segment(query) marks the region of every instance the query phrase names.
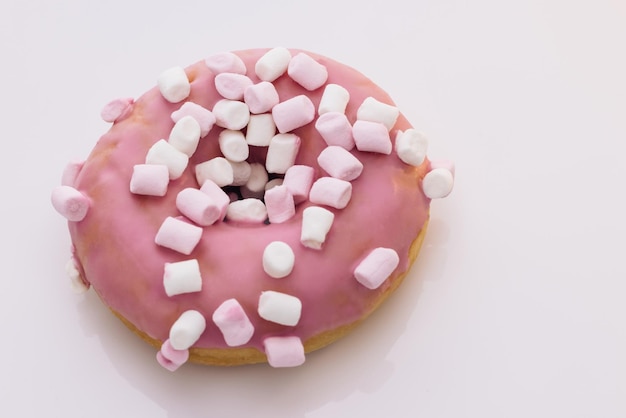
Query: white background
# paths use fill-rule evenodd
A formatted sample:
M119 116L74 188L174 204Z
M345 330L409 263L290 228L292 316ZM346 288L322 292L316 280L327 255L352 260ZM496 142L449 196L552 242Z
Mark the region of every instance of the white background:
M0 280L0 415L10 417L348 417L626 417L626 196L626 3L622 0L451 1L447 0L272 2L151 1L5 0L0 4L0 108L2 205L1 210L2 276ZM93 292L77 296L70 291L64 271L70 244L64 219L51 208L49 197L69 159L84 158L108 125L99 119L100 108L111 99L142 94L163 70L176 65L185 66L219 51L270 46L299 47L327 55L361 70L389 92L412 123L431 138L430 157L455 159L458 178L452 196L433 202L431 227L417 264L400 290L368 321L349 337L313 355L299 369L275 370L265 365L227 369L187 365L172 374L157 366L153 350L131 334L103 306Z

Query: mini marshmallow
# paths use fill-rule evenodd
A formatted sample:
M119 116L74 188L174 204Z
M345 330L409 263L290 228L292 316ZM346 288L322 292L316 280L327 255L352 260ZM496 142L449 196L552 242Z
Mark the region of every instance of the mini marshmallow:
M308 199L311 186L315 175L315 171L312 167L303 165L293 165L286 170L284 177L284 184L292 195L296 204Z
M312 91L317 89L326 83L328 76L328 72L325 66L318 62L310 56L304 53L299 53L290 59L287 71L289 76L297 83L306 89Z
M311 100L305 95L299 95L282 102L276 105L272 108L272 114L276 127L280 133L284 133L292 131L309 123L315 119L315 107Z
M263 291L260 296L258 306L258 313L263 319L283 325L288 326L296 326L300 319L302 306L300 299L294 296L275 291Z
M263 164L257 163L251 163L250 166L250 175L245 185L241 188L241 192L244 198L250 197L254 197L259 198L263 197L265 192L265 187L268 181L268 174Z
M280 185L270 189L265 192L264 199L267 211L269 222L273 224L285 222L290 219L295 215L295 205L293 197L286 186Z
M433 170L439 168L444 168L450 171L453 177L454 177L455 173L455 165L453 161L449 160L430 160L430 170Z
M134 102L134 98L120 98L112 101L105 105L100 114L101 118L106 122L116 122L122 119L132 112Z
M320 250L325 241L334 220L334 214L330 211L324 208L316 206L310 206L304 209L303 213L301 233L300 241L305 247L317 250Z
M221 331L227 345L231 347L244 345L251 339L254 333L254 327L239 302L235 299L228 299L221 304L214 312L212 316L212 320Z
M170 103L177 103L188 97L191 91L191 86L185 71L182 67L173 67L161 73L157 80L158 87L163 97Z
M171 113L171 120L176 123L185 116L192 116L198 123L201 130L200 137L203 138L209 133L216 121L215 117L211 111L195 103L187 101L177 110Z
M246 134L245 138L248 145L255 146L269 146L271 139L276 133L276 127L272 115L268 113L251 115L246 129Z
M359 177L363 169L363 164L351 153L342 147L338 146L327 146L320 154L317 160L320 167L328 173L332 177L348 181L352 181Z
M244 135L241 131L225 129L226 130L221 131L218 137L219 147L224 157L230 161L235 162L241 162L246 160L249 155L249 148Z
M325 88L318 107L318 113L320 116L326 113L330 112L345 113L347 105L350 99L350 95L347 89L337 84L328 84Z
M196 165L195 170L196 179L199 185L203 185L205 181L210 180L217 184L219 187L223 187L232 184L234 177L233 168L226 158L220 157L216 157L212 159Z
M193 117L189 115L183 117L176 122L170 133L168 141L172 146L185 154L189 157L193 155L197 148L201 134L200 123Z
M170 180L174 180L179 178L182 175L188 164L189 157L184 152L180 151L163 139L161 139L151 146L147 153L145 161L146 164L154 164L167 166Z
M229 161L230 164L233 170L233 181L230 185L237 186L242 186L246 184L251 174L251 169L250 164L246 161L237 162Z
M362 103L357 112L357 120L362 120L381 123L385 126L388 131L392 129L398 118L400 113L397 107L381 102L372 97L367 97Z
M167 217L160 227L156 235L155 240L156 244L173 250L183 254L188 255L192 252L199 242L203 232L202 228L191 224L182 220L172 217Z
M79 294L85 293L89 289L90 285L82 279L80 272L78 268L78 262L73 255L67 262L65 266L66 274L70 281L70 287L74 293Z
M355 144L353 136L352 127L346 115L338 112L328 112L319 116L315 124L315 128L327 144L340 146L349 151L354 148Z
M218 74L226 72L241 74L246 74L247 69L245 64L241 58L232 52L223 52L211 56L205 59L205 63L207 66L213 73Z
M223 220L226 214L227 208L230 203L230 198L223 189L211 180L205 180L200 189L203 193L207 194L217 206L220 214L217 221Z
M199 189L193 188L185 188L179 192L176 198L176 207L181 213L195 223L201 226L206 226L211 225L217 221L223 219L222 209L215 200Z
M134 194L156 196L164 196L167 192L169 181L169 171L167 166L160 164L139 164L133 166L133 171L130 182L130 192Z
M321 177L314 182L309 193L309 199L312 203L324 205L339 209L345 208L351 199L352 189L351 183L347 181L330 177Z
M261 80L271 82L275 80L286 72L291 59L291 55L288 49L281 47L277 47L268 51L259 59L255 65L255 73Z
M382 123L362 120L357 120L353 126L353 135L356 147L359 151L370 152L374 152L389 155L392 150L392 145L388 130Z
M228 206L226 216L227 220L235 222L248 223L263 223L267 218L267 211L264 203L260 199L250 198L238 200L231 202Z
M399 263L399 257L395 250L392 249L379 247L371 251L359 264L354 271L354 275L357 281L369 289L377 289L391 274L395 270Z
M272 189L273 188L282 185L284 182L284 180L280 178L274 178L266 183L265 188L265 192Z
M244 92L248 86L252 86L252 81L246 76L242 74L232 73L220 73L215 77L214 81L216 89L221 96L227 99L234 100L242 100L244 96Z
M67 164L62 174L61 181L61 185L68 186L74 186L77 178L84 165L84 160L73 160Z
M441 167L439 168L434 168L425 175L422 181L422 188L426 196L432 199L445 197L451 193L454 183L454 177L452 171L447 168Z
M268 173L284 174L288 168L294 165L296 157L300 147L301 141L297 135L293 134L276 134L271 140L268 148L265 165Z
M177 350L172 347L168 338L162 345L160 350L156 356L158 363L167 370L172 372L178 369L182 365L188 361L189 356L189 352L187 349L183 350Z
M199 312L195 310L189 310L182 313L172 326L169 333L169 340L172 347L177 350L185 350L189 348L200 338L206 327L206 321L203 315Z
M287 276L292 272L295 262L295 256L293 251L289 245L281 241L274 241L267 245L264 251L262 259L263 270L272 278L283 278Z
M90 206L90 199L79 191L71 186L66 186L62 185L55 188L51 194L51 203L58 213L70 221L77 222L83 220L87 214Z
M262 81L246 88L244 92L244 101L249 107L251 113L256 114L269 112L275 105L279 103L279 95L274 85L268 81Z
M198 292L202 291L202 280L199 265L197 259L191 259L183 261L171 263L165 263L164 268L163 283L166 294L170 297L175 295Z
M398 131L395 141L395 149L397 154L401 161L405 163L416 167L422 164L425 159L427 150L428 142L427 138L425 136L414 129L407 129L405 132Z
M221 127L232 130L241 130L249 123L250 113L248 107L244 102L226 99L222 99L215 104L213 109L213 113L216 119L216 124Z
M305 353L303 345L299 337L295 336L289 336L285 337L270 337L263 339L264 349L269 365L274 368L291 367L296 367L302 365L305 361Z

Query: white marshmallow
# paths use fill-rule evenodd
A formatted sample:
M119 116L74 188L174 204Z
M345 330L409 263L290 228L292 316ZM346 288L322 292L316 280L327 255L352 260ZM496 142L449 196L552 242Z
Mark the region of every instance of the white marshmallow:
M170 103L177 103L188 97L191 91L191 86L185 71L182 67L173 67L161 73L157 80L158 87L163 97Z
M439 168L434 168L425 175L422 181L422 187L425 195L432 199L445 197L451 193L454 183L454 177L452 171L447 168L441 167Z
M362 103L357 112L357 120L363 120L381 123L386 127L388 131L392 129L396 122L399 116L399 111L397 107L381 102L372 97L367 97Z
M185 116L192 116L198 123L201 130L200 137L203 138L209 133L215 123L215 117L211 111L195 103L187 101L176 111L172 112L171 117L172 121L176 123Z
M416 167L422 164L425 159L428 145L428 141L425 136L414 129L407 129L405 132L398 131L395 141L395 149L397 154L401 161L405 163Z
M392 150L392 145L388 129L381 123L362 120L358 120L354 123L352 132L356 147L359 151L370 152L374 152L389 155Z
M202 281L199 264L196 259L191 259L183 261L171 263L165 263L164 268L163 283L166 294L170 297L181 294L199 292L202 290Z
M300 300L296 297L284 293L273 291L263 291L259 299L258 312L263 319L283 325L288 326L296 326L300 319L302 305Z
M269 146L271 139L276 133L276 127L272 115L269 113L259 114L251 115L247 126L245 139L249 146Z
M339 209L345 208L351 199L352 190L352 186L350 182L330 177L321 177L314 182L309 193L309 199L312 203L324 205Z
M62 174L61 181L61 185L68 186L72 186L72 187L76 184L76 180L78 176L84 165L84 160L73 160L68 163L64 169Z
M233 168L226 158L220 157L216 157L212 159L196 165L195 170L196 179L199 185L203 185L205 181L210 180L217 184L220 188L232 184L234 180Z
M251 174L251 169L250 164L246 161L237 162L229 161L230 164L233 170L233 181L230 185L237 186L242 186L246 184Z
M319 116L315 124L316 129L328 145L335 145L340 146L349 151L354 148L355 144L353 136L352 127L346 115L338 112L328 112Z
M233 222L250 223L263 223L267 218L267 211L265 205L261 200L253 198L246 198L248 199L237 200L230 203L227 208L226 219Z
M172 347L177 350L186 350L195 344L205 330L206 326L206 321L204 317L200 312L193 310L189 310L182 313L172 326L169 335L169 340Z
M281 133L289 132L306 125L314 120L315 116L315 107L311 100L305 95L298 95L282 102L276 105L272 108L272 114L277 130Z
M240 57L231 52L224 52L215 54L205 59L205 63L210 70L215 74L218 74L226 72L241 74L246 74L246 65Z
M292 195L296 204L308 199L311 186L315 175L315 171L313 167L302 165L294 165L288 168L284 176L284 184Z
M304 209L303 213L301 234L300 241L305 247L318 250L321 249L332 226L334 219L334 214L330 211L324 208L316 206L310 206Z
M265 188L265 192L272 189L273 188L281 185L284 183L284 179L278 178L274 178L266 183Z
M399 257L395 250L380 247L373 250L359 263L354 272L355 277L361 284L370 289L377 289L391 274L395 270L399 263Z
M252 337L254 333L254 327L239 302L235 299L228 299L221 304L214 312L212 316L212 320L221 331L227 345L232 347L236 346L240 346L247 343Z
M284 174L288 168L294 165L301 142L300 138L294 134L277 134L271 139L266 158L266 168L269 173Z
M89 211L90 203L90 199L79 191L71 186L66 186L62 185L53 189L51 196L51 203L57 212L70 221L77 222L83 220Z
M292 218L295 214L295 205L293 197L286 186L280 185L270 189L265 192L265 197L264 199L267 211L269 222L273 224L282 223Z
M258 114L268 112L277 104L279 103L279 96L275 86L270 82L266 81L262 81L249 87L248 86L244 92L244 101L249 107L251 113Z
M338 178L342 180L352 181L359 177L363 169L363 164L351 153L342 147L338 146L327 146L320 154L317 160L320 167L328 173L332 177Z
M289 245L281 241L274 241L267 245L264 251L262 261L264 271L272 278L283 278L287 276L292 272L295 262L295 254Z
M167 192L169 181L169 171L167 166L159 164L139 164L133 166L133 173L130 182L130 192L139 195L164 196Z
M268 174L263 164L257 163L253 163L249 165L251 170L248 180L245 185L241 188L241 192L244 198L250 197L254 197L259 198L263 197L265 192L265 187L268 181Z
M184 153L173 146L165 140L161 139L151 146L147 153L145 161L146 164L154 164L167 166L170 180L174 180L179 178L182 175L188 164L189 157Z
M318 62L310 56L304 53L298 53L290 60L287 71L289 76L297 83L306 89L312 91L317 89L326 83L328 76L328 72L325 66Z
M325 88L318 107L318 113L320 116L326 113L331 112L345 113L346 108L350 98L348 90L341 86L336 84L328 84Z
M216 124L221 127L232 130L240 130L247 126L250 117L250 113L248 107L244 102L226 99L222 99L215 104L213 109L213 113L216 119Z
M219 221L223 220L226 214L227 207L230 203L230 199L228 195L216 183L211 180L205 180L201 187L200 191L208 195L217 206L219 208L220 214L218 220Z
M271 367L277 368L290 367L296 367L305 363L305 352L304 347L299 337L295 336L282 337L278 336L265 338L263 342L264 346L264 350L267 357L268 363Z
M156 235L155 240L156 244L173 250L183 254L188 255L195 249L201 238L203 232L202 228L174 217L167 217L160 227Z
M242 100L244 96L244 92L248 86L252 86L252 81L246 76L242 74L232 73L220 73L215 77L214 81L216 89L221 96L227 99L234 100Z
M220 132L218 139L220 149L224 157L230 161L235 162L241 162L246 160L249 155L249 148L244 135L241 131L226 129Z
M184 153L189 157L191 157L197 148L201 134L201 129L199 124L195 118L189 115L183 117L176 122L170 133L168 141L175 148Z
M201 226L208 226L223 218L222 215L222 209L215 200L213 200L210 196L199 189L193 188L185 188L179 192L176 198L176 207L181 213L195 223Z
M259 59L255 65L255 73L261 80L271 82L275 80L286 72L291 58L291 53L285 48L279 46L268 51Z

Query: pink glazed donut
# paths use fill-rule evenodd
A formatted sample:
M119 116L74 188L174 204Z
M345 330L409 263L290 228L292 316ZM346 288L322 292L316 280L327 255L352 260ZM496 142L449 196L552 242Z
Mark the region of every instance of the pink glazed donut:
M157 349L157 361L170 371L189 361L212 365L236 365L265 362L276 368L302 365L306 353L321 348L346 334L371 313L398 287L417 255L426 230L431 199L447 196L453 187L454 169L451 163L430 161L426 156L427 141L397 109L388 94L359 72L328 58L302 50L275 48L219 53L186 68L175 67L160 74L157 85L138 99L117 99L105 106L100 115L112 125L84 162L70 163L64 172L61 186L52 191L52 204L68 221L73 246L68 272L76 288L85 290L92 286L102 300L124 324Z

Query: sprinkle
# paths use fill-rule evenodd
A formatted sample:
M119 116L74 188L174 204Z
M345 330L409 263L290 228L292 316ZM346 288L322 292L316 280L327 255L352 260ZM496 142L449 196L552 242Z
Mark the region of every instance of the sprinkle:
M312 91L317 89L326 83L328 76L328 72L325 66L321 64L305 53L299 53L290 60L287 71L289 76L297 83L306 89Z
M324 205L339 209L345 208L351 199L352 190L352 186L350 182L330 177L321 177L314 182L309 193L309 199L312 203Z
M145 161L146 164L154 164L167 166L170 180L178 179L182 175L188 164L189 157L184 153L177 149L165 140L161 139L151 146L147 153Z
M205 181L210 180L216 183L219 187L223 187L232 184L234 180L233 168L226 158L220 157L216 157L212 159L196 165L195 170L196 179L199 185L203 185Z
M296 204L308 199L310 190L315 174L313 167L302 165L294 165L289 167L285 173L284 179L284 183L293 197Z
M241 162L246 160L249 155L249 148L244 135L241 131L226 129L220 132L218 139L220 149L225 158L233 162Z
M172 347L177 350L185 350L189 348L200 338L206 327L206 321L202 314L195 310L189 310L182 313L172 326L169 335L169 340Z
M227 345L232 347L244 345L252 338L254 331L254 327L239 302L235 299L228 299L221 304L213 313L212 320L221 331Z
M305 247L317 250L321 249L331 228L334 218L334 214L330 211L324 208L316 206L310 206L303 210L301 235L300 240Z
M292 131L313 121L315 117L315 108L311 100L305 95L299 95L282 102L276 105L272 108L272 115L277 128L280 133L284 133Z
M281 241L274 241L269 244L266 247L263 254L263 269L271 278L283 278L287 276L292 272L295 262L295 256L293 251L289 245Z
M245 64L241 58L232 52L223 52L211 56L205 59L205 63L207 66L213 73L218 74L226 72L241 74L246 74L246 68Z
M362 120L357 120L353 126L353 135L356 147L359 151L370 152L374 152L389 155L392 150L392 145L387 128L381 123Z
M454 177L452 171L447 168L441 167L439 168L434 168L426 174L422 181L422 187L425 195L432 199L445 197L451 193L454 183Z
M318 113L320 116L326 113L330 112L345 113L346 108L350 98L348 90L341 86L336 84L328 84L325 88L318 107Z
M181 253L187 255L191 253L199 242L201 238L203 229L199 227L174 217L167 217L160 227L156 235L155 240L156 244L173 250Z
M116 122L121 120L131 113L133 108L134 100L133 98L120 98L112 101L105 105L100 114L101 118L106 122Z
M271 49L267 52L259 59L255 65L255 72L261 80L271 82L275 80L287 71L288 66L291 59L291 54L286 48L280 47Z
M275 105L279 103L279 96L275 87L270 81L262 81L249 87L248 86L244 92L244 101L249 107L251 113L258 114L269 112Z
M196 119L192 116L188 115L181 118L176 122L170 133L168 141L173 147L190 157L193 155L197 148L201 134L201 130L200 125Z
M232 73L221 73L216 76L214 81L216 89L221 96L227 99L234 100L242 100L244 96L244 92L248 86L252 86L252 81L246 76L242 74Z
M425 159L428 144L428 140L425 136L414 129L407 129L405 132L398 131L395 141L395 149L397 154L401 161L405 163L416 167L422 164Z
M338 112L328 112L319 116L315 124L315 127L324 140L329 145L335 145L340 146L349 151L354 148L355 144L353 136L352 127L346 115Z
M160 164L139 164L133 166L133 173L130 182L130 192L134 194L156 196L165 196L169 182L169 171L167 166Z
M357 112L357 119L362 120L382 123L388 131L394 126L399 116L399 111L397 107L381 102L372 97L367 97L362 103Z
M288 336L286 337L268 337L263 341L265 354L266 354L269 365L276 368L289 367L296 367L302 365L305 361L305 354L303 345L299 337L295 336Z
M332 177L347 181L352 181L359 177L363 169L363 164L351 153L342 147L338 146L327 146L320 154L317 160L320 167L326 171Z
M226 217L229 221L245 223L263 223L267 218L267 211L263 202L259 199L251 198L237 200L230 203L227 209Z
M208 226L223 218L222 209L218 203L207 194L199 189L193 188L185 188L179 192L176 198L176 207L181 213L195 223L201 226Z
M267 211L269 222L274 224L283 223L292 218L295 214L295 206L294 199L287 187L283 185L279 185L270 189L265 192L264 199Z
M184 69L181 67L174 67L165 71L158 77L157 82L160 91L163 97L170 103L177 103L183 100L189 96L191 89L190 84Z
M213 108L213 113L216 119L216 124L221 127L232 130L240 130L247 126L250 117L250 113L247 106L244 102L226 99L222 99L215 104Z
M276 127L272 115L269 113L259 114L251 115L249 122L247 126L245 139L249 146L269 146L271 139L276 133Z
M294 165L296 157L300 147L301 142L300 137L294 134L276 134L271 140L267 153L265 165L268 173L284 174L288 168Z
M163 284L167 296L171 297L175 295L198 292L202 291L202 280L199 265L197 259L191 259L183 261L171 263L165 263L164 268Z
M62 186L64 185L54 188L51 195L51 203L58 213L70 221L77 222L83 220L87 214L90 206L90 199L74 188L70 186Z
M203 138L209 133L216 121L215 117L211 111L195 103L187 101L176 111L172 112L171 117L172 121L176 123L185 116L192 116L199 124L201 131L200 137Z
M395 250L392 249L379 247L371 251L359 264L354 271L354 275L358 282L370 289L377 289L391 274L395 270L399 263L399 257Z
M258 313L263 319L283 325L288 326L295 326L299 321L301 314L302 303L297 297L283 293L274 291L265 291L260 294L258 309Z
M177 350L172 347L168 338L162 345L160 350L156 356L158 363L167 370L172 372L178 369L182 365L188 361L189 356L189 352L187 349L183 350Z

